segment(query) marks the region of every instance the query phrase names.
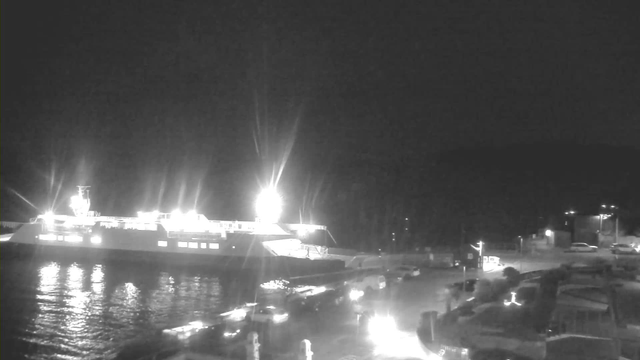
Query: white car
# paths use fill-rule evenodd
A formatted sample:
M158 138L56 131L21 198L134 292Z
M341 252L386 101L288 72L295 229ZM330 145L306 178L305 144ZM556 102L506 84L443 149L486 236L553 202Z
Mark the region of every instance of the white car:
M353 290L361 291L365 294L371 293L371 292L384 289L386 286L386 279L383 275L375 274L370 275L362 275L355 279L348 282L349 287Z
M639 250L635 248L631 245L627 244L618 244L616 243L611 246L611 253L616 254L620 253L637 254Z
M418 267L406 265L401 265L389 270L389 272L393 274L398 276L399 278L407 280L408 279L419 276L420 274L420 270Z
M284 309L279 309L273 306L267 306L265 307L253 309L255 310L248 313L249 319L253 322L257 323L270 324L278 324L283 323L287 321L289 317L288 313Z
M597 252L598 248L597 246L592 246L585 243L572 243L570 248L569 251L574 252Z

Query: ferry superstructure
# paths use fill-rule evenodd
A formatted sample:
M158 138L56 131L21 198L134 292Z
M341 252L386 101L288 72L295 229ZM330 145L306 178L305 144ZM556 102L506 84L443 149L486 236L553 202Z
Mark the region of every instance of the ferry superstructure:
M36 248L42 253L50 252L65 253L70 256L84 252L99 253L107 251L119 253L121 257L159 260L168 260L224 267L258 268L271 267L316 267L330 271L345 267L343 262L327 259L327 246L310 243L306 240L330 235L324 225L290 224L262 221L237 221L209 220L203 215L192 211L185 213L175 211L171 213L149 212L139 212L137 217L122 217L104 216L89 210L90 202L87 187L79 187L78 195L71 197L71 206L74 216L48 213L38 216L19 228L6 243Z

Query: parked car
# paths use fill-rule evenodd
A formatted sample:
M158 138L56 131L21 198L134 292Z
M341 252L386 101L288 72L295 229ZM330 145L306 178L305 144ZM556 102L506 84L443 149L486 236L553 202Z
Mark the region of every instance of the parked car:
M589 244L583 243L572 243L569 249L569 251L574 252L597 252L598 248L597 246L587 245Z
M451 284L446 287L452 290L463 291L463 287L465 292L473 292L478 279L469 279L464 282L458 282Z
M407 265L402 265L393 268L389 270L389 273L396 275L400 278L406 280L416 277L420 275L420 270L418 267Z
M349 287L353 290L363 291L365 295L371 294L375 291L381 290L386 288L386 280L385 276L377 274L372 274L368 275L362 275L353 280L349 281L348 282Z
M626 244L622 244L614 243L611 247L610 249L612 254L624 253L631 254L638 254L638 249L633 247L632 245Z
M251 321L255 323L272 324L279 324L285 322L289 319L289 315L284 309L280 309L273 306L266 306L264 307L256 308L255 310L248 313L247 315Z

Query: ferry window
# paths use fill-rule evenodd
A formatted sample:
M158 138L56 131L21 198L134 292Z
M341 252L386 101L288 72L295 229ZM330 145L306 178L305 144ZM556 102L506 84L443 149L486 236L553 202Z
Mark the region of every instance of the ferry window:
M83 240L84 239L80 236L74 235L66 235L65 237L65 241L68 242L82 242Z
M200 247L201 249L205 249L207 248L207 244L205 243L200 243Z
M178 242L178 247L182 248L186 248L188 246L187 242Z
M189 244L189 248L193 249L197 249L198 247L198 243L196 242L190 242Z
M55 234L41 234L40 236L39 234L39 239L42 240L51 241L55 241L57 237L56 236Z
M167 247L168 244L167 241L158 241L158 246L163 247Z
M219 244L217 243L210 243L209 245L209 249L217 249L215 250L219 249Z

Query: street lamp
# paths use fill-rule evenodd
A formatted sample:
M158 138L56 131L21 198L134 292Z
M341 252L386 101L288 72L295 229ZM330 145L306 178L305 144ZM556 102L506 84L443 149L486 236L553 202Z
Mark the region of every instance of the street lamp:
M609 205L603 204L601 206L600 217L599 232L603 232L602 231L603 220L613 216L613 213L603 213L608 209L609 209L614 212L616 208L617 210L617 206L613 205Z
M551 237L555 234L554 233L552 230L548 229L545 232L546 242L547 240L547 245L549 245L551 241ZM555 240L554 241L555 243Z
M520 254L522 257L523 253L523 237L521 236L519 236L520 244Z
M479 241L477 247L472 245L470 246L473 248L477 251L479 252L479 260L478 258L480 270L484 269L483 268L483 241Z
M272 223L278 222L282 212L282 199L275 189L271 187L265 189L259 194L255 205L256 215L259 222Z
M606 210L607 206L608 205L602 204L601 206L601 210L599 216L599 231L600 235L602 232L602 228L604 215L603 211Z
M609 205L608 208L610 209L611 213L609 214L605 214L605 219L606 219L616 214L615 233L615 238L614 242L618 243L617 242L618 238L618 231L619 215L617 211L618 207L614 205ZM606 205L602 205L602 206L605 210L607 207ZM600 230L602 230L602 219L601 221Z
M575 221L576 211L572 210L567 210L569 211L565 211L565 215L571 218L572 224L573 225L569 226L569 220L565 220L565 226L569 227L570 233L571 238L570 239L572 243L574 240L575 225Z
M618 212L619 208L615 205L609 205L603 204L602 203L599 218L600 216L599 233L602 233L603 220L611 217L615 215L616 216L615 229L615 238L614 242L616 242L617 244L618 238L618 232L619 216ZM612 212L608 213L603 213L608 210L607 209Z

